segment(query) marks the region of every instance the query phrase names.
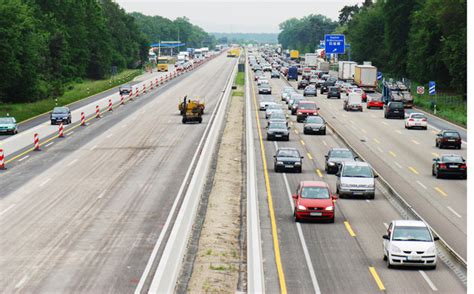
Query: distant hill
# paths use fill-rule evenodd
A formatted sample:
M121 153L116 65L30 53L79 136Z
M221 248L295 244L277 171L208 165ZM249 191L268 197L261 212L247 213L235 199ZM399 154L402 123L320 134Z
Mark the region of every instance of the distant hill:
M210 34L216 37L218 43L274 43L278 43L278 34L274 33L217 33L215 32Z

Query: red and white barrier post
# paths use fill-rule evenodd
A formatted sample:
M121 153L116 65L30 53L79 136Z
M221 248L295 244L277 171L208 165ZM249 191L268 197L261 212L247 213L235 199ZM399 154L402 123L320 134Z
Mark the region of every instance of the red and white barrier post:
M63 138L64 136L64 126L62 122L61 123L59 127L58 133L58 137L60 138Z
M113 99L109 98L108 109L109 112L112 112L113 111L113 107L112 100Z
M164 82L163 79L163 76L161 76L160 81L161 86Z
M96 118L101 118L100 110L99 105L96 105Z
M153 82L154 81L150 81L150 88L152 91L154 87Z
M136 91L135 97L138 98L139 96L139 89L137 86Z
M147 93L146 88L146 84L144 84L143 87L143 93Z
M0 170L4 170L6 169L5 164L4 152L3 149L0 149Z
M34 151L38 151L42 150L40 148L39 137L38 133L35 133L34 136Z
M156 88L157 87L159 86L158 78L156 78L155 81Z
M81 112L81 126L85 126L86 125L85 118L85 113L83 112Z
M121 103L119 104L124 105L125 103L124 97L122 94L121 97Z

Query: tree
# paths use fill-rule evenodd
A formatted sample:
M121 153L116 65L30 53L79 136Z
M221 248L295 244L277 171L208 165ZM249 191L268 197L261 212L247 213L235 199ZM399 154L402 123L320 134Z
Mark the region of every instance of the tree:
M340 10L339 19L339 24L342 25L346 24L351 20L354 15L358 13L360 9L357 4L352 6L345 6Z

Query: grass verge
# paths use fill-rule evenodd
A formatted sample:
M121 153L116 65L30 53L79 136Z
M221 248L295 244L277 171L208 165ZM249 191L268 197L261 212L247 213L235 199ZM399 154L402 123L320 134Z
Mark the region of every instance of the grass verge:
M24 121L28 119L52 110L56 104L61 106L69 104L104 91L124 83L130 81L142 73L141 70L125 70L119 74L112 80L86 80L79 83L75 82L67 85L64 94L56 99L49 98L30 103L24 103L0 104L0 117L8 114L15 117L18 122Z
M240 85L243 86L245 82L245 72L238 72L236 76L236 81L235 79L236 85Z

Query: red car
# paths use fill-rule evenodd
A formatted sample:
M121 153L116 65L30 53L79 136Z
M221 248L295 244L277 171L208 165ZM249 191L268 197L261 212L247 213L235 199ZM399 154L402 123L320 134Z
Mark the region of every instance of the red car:
M383 109L384 105L383 101L378 97L371 97L369 101L368 99L367 105L367 109L374 108L378 108Z
M335 205L334 201L338 197L332 194L327 183L320 181L301 181L297 189L296 194L292 195L294 202L295 209L294 212L295 221L306 220L327 220L332 223L335 221Z
M297 106L296 113L297 117L296 118L297 122L304 122L307 116L310 116L319 115L319 107L317 107L316 103L312 101L300 101Z

